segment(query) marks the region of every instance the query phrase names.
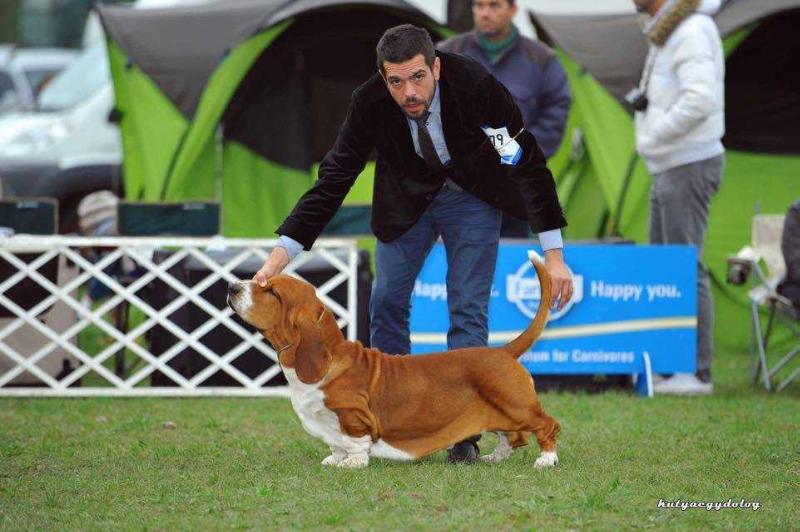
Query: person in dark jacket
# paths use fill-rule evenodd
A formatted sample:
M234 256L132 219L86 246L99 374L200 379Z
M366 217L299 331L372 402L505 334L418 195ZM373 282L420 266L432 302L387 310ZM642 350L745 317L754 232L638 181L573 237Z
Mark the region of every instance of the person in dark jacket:
M533 134L545 157L549 158L557 151L563 137L571 103L571 98L567 77L553 50L543 43L521 36L512 21L518 10L515 0L473 0L472 5L473 18L475 27L473 31L460 34L441 42L437 46L439 50L467 55L480 63L509 90L521 112L524 126ZM525 220L504 214L501 236L508 237L527 238L530 234Z
M521 115L509 92L479 64L464 56L435 51L428 31L408 24L388 29L377 44L378 72L354 91L349 109L335 144L322 161L317 182L301 199L277 231L280 241L253 279L263 287L267 278L280 272L301 249L309 249L336 212L373 150L377 153L371 227L377 238L375 284L370 299L371 345L389 354L410 353L409 328L410 298L416 278L432 246L440 235L446 248L448 263L447 285L450 322L448 349L487 345L488 336L488 304L497 255L502 210L528 220L532 229L539 233L545 255L545 263L553 281L553 293L562 307L572 296L572 280L564 261L560 228L566 225L551 174L535 138L524 127ZM474 438L456 445L449 454L452 461L475 461L478 449Z

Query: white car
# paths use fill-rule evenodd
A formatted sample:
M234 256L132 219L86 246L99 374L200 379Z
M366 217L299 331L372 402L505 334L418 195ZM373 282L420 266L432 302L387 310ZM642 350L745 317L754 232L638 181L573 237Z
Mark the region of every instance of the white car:
M36 113L15 112L0 116L0 179L9 177L8 166L49 163L63 169L94 163L103 164L121 164L122 151L119 127L108 119L114 107L114 92L109 69L105 39L96 13L91 13L86 25L84 39L86 47L69 67L52 79L36 98ZM214 0L135 0L132 7L143 9L198 5Z
M0 158L19 157L57 161L66 157L81 156L110 155L119 161L121 149L118 130L115 124L109 123L108 116L114 104L113 91L104 43L98 41L88 49L67 69L54 78L37 96L36 113L13 113L0 117Z
M77 230L76 205L85 195L100 190L111 190L119 194L121 189L122 148L119 128L111 118L115 104L114 91L109 69L105 39L96 14L92 13L87 23L84 38L84 49L73 63L51 80L38 96L35 112L17 112L0 115L0 197L53 197L59 200L59 231L65 234ZM133 7L137 9L160 8L202 4L210 0L134 0Z
M8 45L0 46L0 115L12 112L30 112L36 110L36 97L44 86L57 74L73 63L80 53L72 49L52 48L18 48Z

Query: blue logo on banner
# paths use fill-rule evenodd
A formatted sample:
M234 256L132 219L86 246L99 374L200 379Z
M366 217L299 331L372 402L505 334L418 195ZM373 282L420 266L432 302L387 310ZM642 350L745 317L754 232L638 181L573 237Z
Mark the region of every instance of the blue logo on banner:
M629 369L646 358L651 359L653 371L659 373L694 372L696 365L696 249L689 246L571 245L566 250L567 261L573 275L574 293L572 301L559 311L551 311L549 322L541 338L520 360L531 372L544 374L611 373L630 373ZM541 291L536 273L527 256L530 245L501 243L491 294L489 316L489 345L504 345L528 327L538 308ZM413 353L433 352L447 349L446 340L449 324L446 287L446 260L443 245L436 244L417 280L412 297L411 333Z
M530 319L534 319L541 297L541 286L534 267L530 261L526 261L515 273L506 276L506 296L509 302L514 303L521 312ZM577 303L583 300L583 275L577 275L570 270L573 278L573 298L560 310L551 310L549 321L555 321L563 316Z

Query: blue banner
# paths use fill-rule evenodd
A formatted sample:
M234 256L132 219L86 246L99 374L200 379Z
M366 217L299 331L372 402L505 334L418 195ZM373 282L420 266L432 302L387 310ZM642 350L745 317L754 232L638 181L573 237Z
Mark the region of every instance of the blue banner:
M541 338L520 360L531 372L541 374L634 373L633 368L641 367L643 358L649 357L654 373L694 372L696 367L696 250L693 246L568 245L565 250L566 261L573 274L574 294L572 301L561 311L551 311L549 322ZM541 253L538 247L523 243L501 243L490 301L489 345L502 345L512 340L529 325L538 307L540 295L539 281L528 257L529 248ZM433 248L416 282L413 293L410 325L413 354L446 350L446 336L449 324L445 281L447 268L444 247L440 242Z

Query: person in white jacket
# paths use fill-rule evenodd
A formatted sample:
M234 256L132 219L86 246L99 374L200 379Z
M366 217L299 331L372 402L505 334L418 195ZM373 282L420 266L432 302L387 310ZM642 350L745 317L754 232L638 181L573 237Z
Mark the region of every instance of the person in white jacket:
M707 225L709 204L721 181L724 167L724 148L721 141L724 133L724 55L720 35L711 15L719 9L720 0L633 0L637 10L645 15L644 31L649 42L649 50L638 92L640 96L635 104L636 148L645 161L652 177L650 200L650 241L654 244L695 244L698 248L698 346L696 374L678 374L655 384L656 393L705 394L713 392L711 376L714 313L708 273L701 258Z

